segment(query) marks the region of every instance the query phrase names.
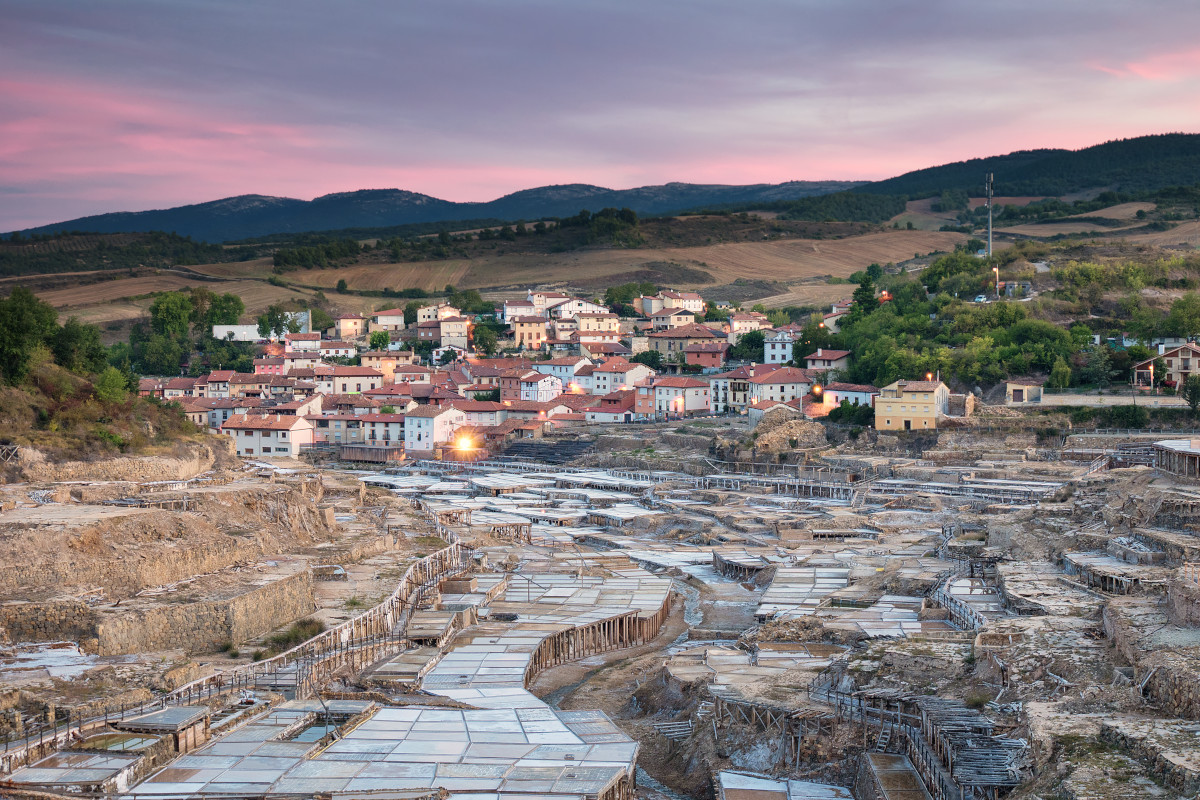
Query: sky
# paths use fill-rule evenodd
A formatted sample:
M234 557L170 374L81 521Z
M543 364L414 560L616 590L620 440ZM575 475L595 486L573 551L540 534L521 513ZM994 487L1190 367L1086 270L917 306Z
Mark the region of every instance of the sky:
M1200 132L1200 4L1193 0L1005 0L989 3L898 0L503 0L0 0L0 232L111 211L163 208L245 194L311 197L365 188L399 188L456 201L487 201L519 189L578 182L620 188L671 182L743 184L809 180L871 180L952 161L1035 148L1079 148L1116 138L1177 131Z

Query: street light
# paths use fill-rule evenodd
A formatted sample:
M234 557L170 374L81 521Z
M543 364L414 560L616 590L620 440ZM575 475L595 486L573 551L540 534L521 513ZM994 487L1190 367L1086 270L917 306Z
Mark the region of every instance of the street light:
M1000 298L1000 293L998 271L998 266L994 266L992 269L995 277L995 287L997 300L1001 299Z

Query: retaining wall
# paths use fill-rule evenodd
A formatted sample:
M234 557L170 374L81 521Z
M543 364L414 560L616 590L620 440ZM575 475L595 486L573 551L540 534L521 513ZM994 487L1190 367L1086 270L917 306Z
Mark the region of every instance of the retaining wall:
M316 608L311 572L306 570L272 581L233 598L177 605L165 605L135 610L119 615L105 614L100 618L96 633L100 655L114 655L170 649L182 649L189 652L212 652L228 642L240 643L311 613Z

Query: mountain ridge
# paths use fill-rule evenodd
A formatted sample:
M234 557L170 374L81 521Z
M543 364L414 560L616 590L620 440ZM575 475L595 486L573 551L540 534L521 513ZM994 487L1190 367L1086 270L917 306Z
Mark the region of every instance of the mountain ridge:
M206 241L225 242L271 235L351 228L365 228L484 218L512 220L572 216L584 208L629 207L642 214L661 214L714 204L795 199L853 188L859 181L793 181L784 183L740 185L672 183L619 190L585 184L563 184L520 190L486 202L455 202L397 188L367 189L322 195L307 201L293 198L248 194L164 209L111 212L21 230L22 235L76 231L104 233L166 231Z

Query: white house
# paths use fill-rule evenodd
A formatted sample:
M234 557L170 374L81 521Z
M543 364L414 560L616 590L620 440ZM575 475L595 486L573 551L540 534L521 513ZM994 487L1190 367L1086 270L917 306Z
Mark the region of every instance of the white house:
M322 357L335 357L350 358L355 356L357 352L357 347L353 344L342 341L321 341L319 344L320 353Z
M222 432L233 439L238 454L243 456L296 457L302 445L310 445L313 441L313 424L301 416L257 415L235 415L226 420L221 427Z
M845 370L849 365L849 351L818 348L815 352L805 357L807 368L812 371Z
M614 357L593 368L590 393L594 395L605 395L617 390L631 387L635 384L654 376L654 371L645 364L630 362L623 358Z
M284 337L286 350L294 352L303 352L320 351L321 334L317 333L287 333Z
M557 318L573 318L580 314L604 314L610 312L607 307L590 301L578 298L570 298L549 307L550 316Z
M369 413L357 416L363 431L362 441L368 444L402 444L404 439L405 414L398 414Z
M808 370L791 367L782 367L768 373L748 378L749 402L755 404L770 400L786 402L800 398L809 393L817 378Z
M404 428L405 453L414 457L428 457L437 445L450 441L455 431L465 424L465 413L451 406L438 407L426 405L412 410L405 415Z
M788 330L774 331L764 339L764 362L770 364L780 364L793 361L795 336Z
M694 378L673 376L658 378L653 382L655 410L657 414L668 416L683 416L699 413L708 413L710 409L710 388L708 383Z
M574 382L577 371L583 367L591 364L590 360L581 356L566 356L551 359L547 361L537 361L532 364L532 368L538 372L556 377L566 386Z
M487 427L499 425L507 419L508 413L508 407L502 403L493 401L458 400L448 403L465 414L465 424L474 427Z
M547 402L556 398L563 393L563 383L558 377L531 371L519 379L520 400L539 402Z
M380 371L365 367L338 366L334 368L331 383L331 393L342 394L348 394L359 393L378 388L383 385L383 376Z
M823 386L824 401L827 406L839 406L843 400L849 401L851 405L865 405L874 406L880 390L872 385L862 385L839 382L833 382Z
M377 311L373 317L374 322L378 329L387 330L403 330L405 327L404 308L395 308Z

